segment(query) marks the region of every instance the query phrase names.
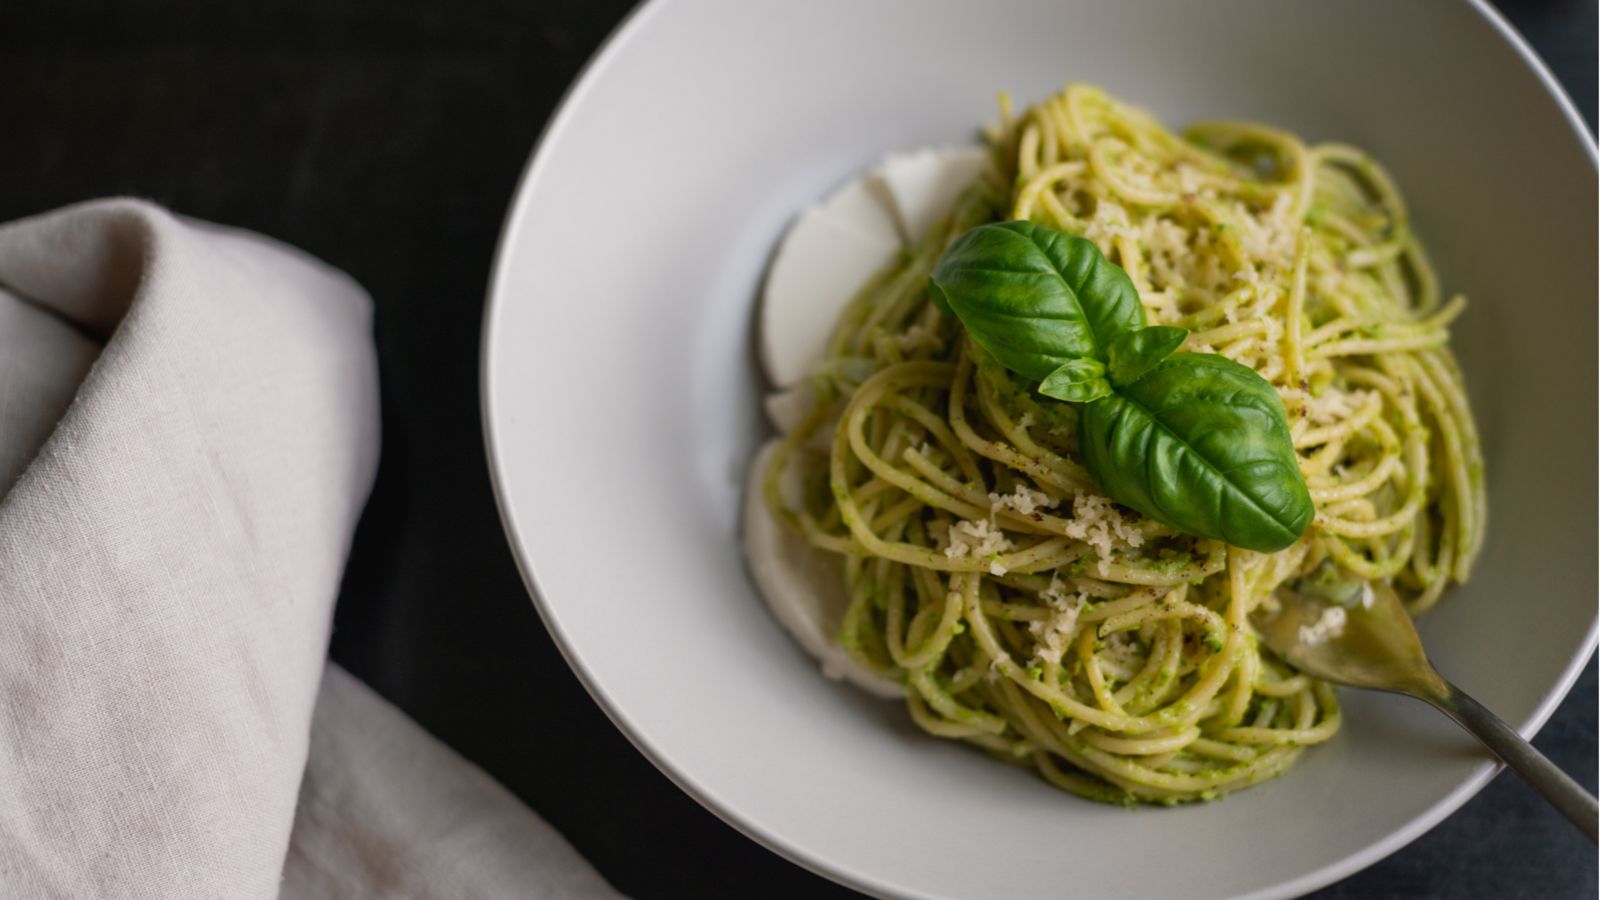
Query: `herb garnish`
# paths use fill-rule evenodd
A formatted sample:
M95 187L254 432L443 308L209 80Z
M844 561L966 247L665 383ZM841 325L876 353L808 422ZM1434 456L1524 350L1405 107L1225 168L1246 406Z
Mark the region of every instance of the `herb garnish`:
M1122 269L1105 258L1091 241L1024 221L978 225L953 242L929 278L933 302L960 319L972 339L1008 369L1038 382L1040 394L1082 405L1078 437L1085 466L1098 487L1111 499L1181 531L1264 552L1280 550L1296 541L1312 521L1314 508L1291 442L1284 406L1275 389L1254 370L1215 354L1177 352L1187 334L1183 328L1148 326L1136 288Z

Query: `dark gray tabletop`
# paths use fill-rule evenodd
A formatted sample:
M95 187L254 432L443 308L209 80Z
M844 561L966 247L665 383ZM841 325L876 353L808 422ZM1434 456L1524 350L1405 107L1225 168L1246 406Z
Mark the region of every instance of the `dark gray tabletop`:
M495 776L564 833L618 888L636 897L819 897L851 895L748 841L676 789L612 727L564 664L531 607L502 535L487 477L478 421L477 348L487 274L501 219L524 161L566 86L630 4L621 0L432 0L188 0L4 0L0 19L0 221L109 193L145 195L187 214L256 229L307 249L353 275L374 295L383 397L383 458L374 495L361 524L337 615L332 655L448 743ZM1504 774L1454 816L1401 851L1316 897L1580 898L1596 896L1596 851L1513 776ZM1596 91L1596 0L1502 0L1501 7L1552 67L1593 127ZM1594 662L1535 743L1593 791L1596 779L1596 673Z

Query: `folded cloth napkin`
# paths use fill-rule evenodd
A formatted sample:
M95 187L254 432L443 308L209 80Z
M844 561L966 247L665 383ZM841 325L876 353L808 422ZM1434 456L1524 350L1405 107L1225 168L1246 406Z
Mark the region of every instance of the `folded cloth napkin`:
M115 200L80 205L0 227L0 896L25 898L616 897L615 893L554 831L486 777L324 658L333 606L351 536L375 472L378 445L376 377L368 298L352 280L297 251L258 236L174 216L146 202Z

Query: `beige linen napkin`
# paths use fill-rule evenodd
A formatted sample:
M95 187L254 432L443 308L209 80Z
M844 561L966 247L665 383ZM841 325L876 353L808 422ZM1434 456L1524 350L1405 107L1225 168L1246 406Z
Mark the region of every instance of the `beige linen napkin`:
M88 898L609 897L617 896L560 837L491 780L427 735L350 676L324 662L331 612L351 536L377 465L377 399L368 299L349 278L290 248L255 235L179 218L144 202L117 200L80 205L0 228L0 896Z

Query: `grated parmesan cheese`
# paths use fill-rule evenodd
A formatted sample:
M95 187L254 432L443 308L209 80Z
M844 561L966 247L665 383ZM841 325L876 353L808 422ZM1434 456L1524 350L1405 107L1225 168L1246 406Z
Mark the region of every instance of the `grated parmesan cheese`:
M992 575L999 576L1005 574L1007 569L992 558L1012 549L1012 544L994 524L987 520L960 520L950 527L948 533L948 544L943 551L947 558L991 558L989 570Z
M1110 558L1118 544L1132 549L1141 546L1144 541L1144 535L1133 519L1122 514L1106 496L1096 493L1084 492L1075 496L1072 515L1064 529L1067 536L1088 543L1100 559Z
M1298 636L1302 644L1311 645L1321 644L1332 638L1342 635L1347 619L1346 609L1338 606L1328 606L1317 621L1309 625L1302 624L1298 630Z
M1174 167L1174 172L1180 191L1186 194L1195 194L1199 192L1203 185L1198 171L1190 164L1183 162L1178 162Z
M1106 200L1102 200L1097 203L1093 216L1089 218L1083 229L1083 236L1094 242L1097 246L1108 247L1117 238L1124 236L1138 238L1138 230L1133 227L1126 209L1117 203Z
M1134 631L1119 631L1105 637L1104 646L1098 658L1102 668L1114 677L1123 680L1131 679L1143 665L1143 653Z
M1051 508L1059 505L1059 500L1041 491L1035 490L1019 482L1011 494L988 493L992 514L1006 508L1024 516L1030 516L1040 509Z
M926 349L936 354L942 347L942 343L935 332L918 323L893 337L893 341L903 353L913 353L921 349Z
M1053 611L1048 619L1031 622L1028 627L1036 641L1035 656L1042 661L1059 663L1071 643L1077 629L1079 615L1087 602L1086 594L1069 592L1057 574L1053 574L1050 584L1039 596Z
M1368 402L1373 392L1366 390L1346 392L1330 387L1317 396L1306 395L1305 402L1308 417L1313 424L1333 424L1347 419Z

